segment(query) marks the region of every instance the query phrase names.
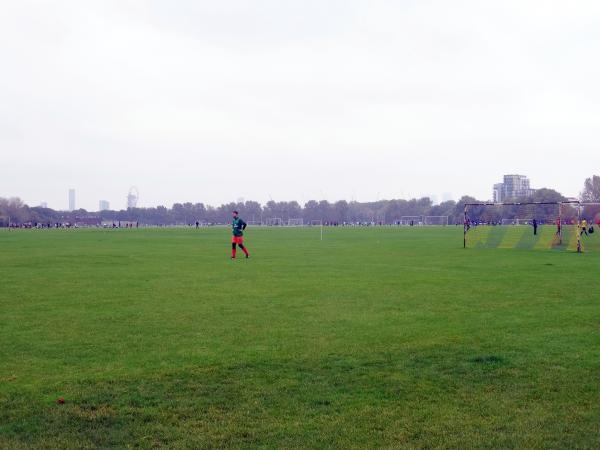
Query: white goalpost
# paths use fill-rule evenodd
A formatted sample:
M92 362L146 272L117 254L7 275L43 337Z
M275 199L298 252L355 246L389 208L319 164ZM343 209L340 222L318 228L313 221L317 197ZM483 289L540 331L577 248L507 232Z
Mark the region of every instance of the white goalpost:
M402 216L400 221L400 225L413 226L419 226L424 224L424 217L422 216Z
M432 225L447 226L448 224L448 216L425 216L424 219L424 225Z
M323 221L321 220L311 220L310 225L312 226L316 226L320 227L320 239L322 242L323 238Z
M275 218L267 218L265 221L265 225L268 226L282 226L283 224L283 222L281 218L273 217Z
M302 218L289 218L288 221L287 226L303 226L304 224L304 222Z

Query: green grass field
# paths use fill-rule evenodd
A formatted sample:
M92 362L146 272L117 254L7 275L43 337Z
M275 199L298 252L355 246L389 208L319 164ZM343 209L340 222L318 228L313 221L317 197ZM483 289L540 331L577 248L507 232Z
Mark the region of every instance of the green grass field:
M0 231L0 449L139 448L452 448L493 448L600 449L600 251L579 254L548 249L538 240L526 248L502 248L525 239L503 236L496 248L462 248L462 227L327 229L321 243L318 229L250 229L246 238L253 259L229 261L229 229L214 229Z

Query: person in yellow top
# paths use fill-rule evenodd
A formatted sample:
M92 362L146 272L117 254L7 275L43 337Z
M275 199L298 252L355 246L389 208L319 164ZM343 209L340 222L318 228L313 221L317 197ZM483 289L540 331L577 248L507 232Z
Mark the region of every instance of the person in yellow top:
M586 236L588 235L587 226L588 228L588 223L586 219L584 218L581 222L581 235L586 234Z

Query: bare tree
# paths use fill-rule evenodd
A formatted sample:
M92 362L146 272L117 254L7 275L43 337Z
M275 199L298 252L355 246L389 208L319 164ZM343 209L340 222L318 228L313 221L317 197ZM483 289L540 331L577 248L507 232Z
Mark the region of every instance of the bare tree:
M600 202L600 176L594 175L590 178L586 179L583 190L581 193L581 200L585 202Z
M28 213L27 208L20 198L0 198L0 215L6 223L19 223L26 220Z

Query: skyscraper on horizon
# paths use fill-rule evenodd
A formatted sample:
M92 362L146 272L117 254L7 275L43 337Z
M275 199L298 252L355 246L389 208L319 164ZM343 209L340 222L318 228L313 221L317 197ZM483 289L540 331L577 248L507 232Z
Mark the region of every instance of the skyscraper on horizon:
M127 208L136 208L137 206L138 201L139 197L139 192L137 188L138 187L132 186L129 191L128 195L127 196Z
M77 208L76 207L75 189L70 188L72 189L69 189L69 211L73 211Z
M503 179L503 183L494 184L493 189L493 201L497 203L520 198L532 197L536 190L530 187L530 180L524 175L510 174L508 175L504 175Z
M99 203L99 211L103 211L108 210L110 209L110 205L109 201L105 200L100 200Z

